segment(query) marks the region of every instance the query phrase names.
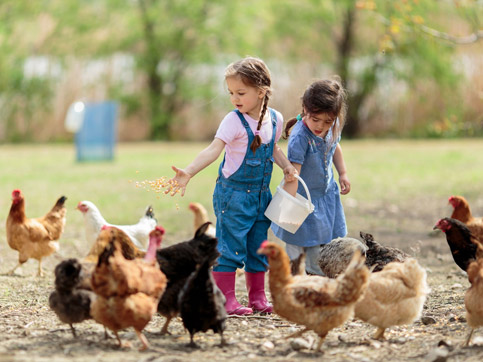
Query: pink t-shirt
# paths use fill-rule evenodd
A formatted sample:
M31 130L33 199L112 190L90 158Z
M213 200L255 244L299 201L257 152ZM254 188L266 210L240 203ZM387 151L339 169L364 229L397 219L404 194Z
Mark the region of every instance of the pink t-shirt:
M225 116L220 125L216 133L215 137L225 142L225 163L222 170L224 177L229 177L241 166L247 149L248 141L248 135L243 125L236 112L232 111ZM270 113L267 109L260 131L260 135L264 144L269 143L272 138L272 130L273 128ZM281 136L283 127L283 117L280 112L275 111L277 121L276 126L276 130L275 143L279 140ZM242 114L248 123L253 133L257 130L258 122L245 113Z

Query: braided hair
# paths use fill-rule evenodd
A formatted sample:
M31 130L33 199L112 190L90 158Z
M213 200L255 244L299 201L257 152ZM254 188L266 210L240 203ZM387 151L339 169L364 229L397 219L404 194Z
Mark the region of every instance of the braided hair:
M346 100L346 92L342 85L339 77L334 75L333 79L318 80L309 85L302 97L302 110L301 117L305 116L304 110L309 115L313 115L325 113L334 118L338 118L338 122L334 122L332 130L332 138L330 142L333 144L339 137L345 124L347 107ZM283 136L286 140L290 134L290 130L299 118L295 117L287 121Z
M253 153L260 147L262 140L259 134L263 120L268 108L268 102L271 95L271 78L269 70L265 63L261 59L252 57L247 57L231 64L225 69L225 79L229 77L239 76L244 84L265 91L265 95L263 101L256 131L254 139L250 146Z

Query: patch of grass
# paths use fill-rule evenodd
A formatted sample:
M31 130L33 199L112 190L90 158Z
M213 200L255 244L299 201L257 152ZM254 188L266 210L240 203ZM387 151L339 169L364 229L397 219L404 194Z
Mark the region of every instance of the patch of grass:
M172 235L188 237L192 234L192 217L188 207L190 201L200 202L207 206L213 220L212 195L219 164L224 156L190 180L185 197L172 197L137 188L136 181L153 180L162 176L173 177L171 166L185 167L208 143L138 143L117 145L115 161L111 162L89 162L79 163L75 161L75 149L73 145L0 145L1 190L0 203L0 240L5 241L5 221L10 205L10 193L17 187L25 193L27 215L34 217L44 214L60 195L66 195L68 209L66 231L66 238L84 239L82 215L74 208L80 200L89 200L97 204L106 219L112 223L127 224L135 222L141 217L147 205L152 204L159 223L167 228L167 241ZM430 199L445 207L447 198L452 194L462 194L471 200L480 196L482 192L483 168L483 141L476 139L459 140L431 140L427 141L379 140L343 141L342 148L352 186L351 194L342 197L344 204L354 199L357 203L394 204L420 203ZM271 187L274 192L282 177L282 171L275 165ZM378 216L364 214L363 219L370 224L378 223ZM282 148L286 151L286 143L281 143Z

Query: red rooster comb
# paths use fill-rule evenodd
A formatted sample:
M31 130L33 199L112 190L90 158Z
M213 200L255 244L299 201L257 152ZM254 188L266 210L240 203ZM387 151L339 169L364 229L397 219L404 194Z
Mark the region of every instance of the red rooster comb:
M154 230L150 232L152 233L149 234L156 232L156 231L160 233L162 234L160 235L164 235L165 233L165 229L161 226L156 226Z
M264 248L268 246L269 241L267 240L265 240L260 246L260 248Z
M103 225L101 229L102 230L110 229L110 226L106 225Z

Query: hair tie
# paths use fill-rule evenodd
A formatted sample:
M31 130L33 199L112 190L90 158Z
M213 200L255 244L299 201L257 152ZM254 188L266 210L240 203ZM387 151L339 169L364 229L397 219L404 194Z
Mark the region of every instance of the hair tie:
M256 130L254 134L256 135L254 136L259 136L260 134L260 130Z
M296 117L297 120L300 121L302 120L302 118L301 114L298 114Z

